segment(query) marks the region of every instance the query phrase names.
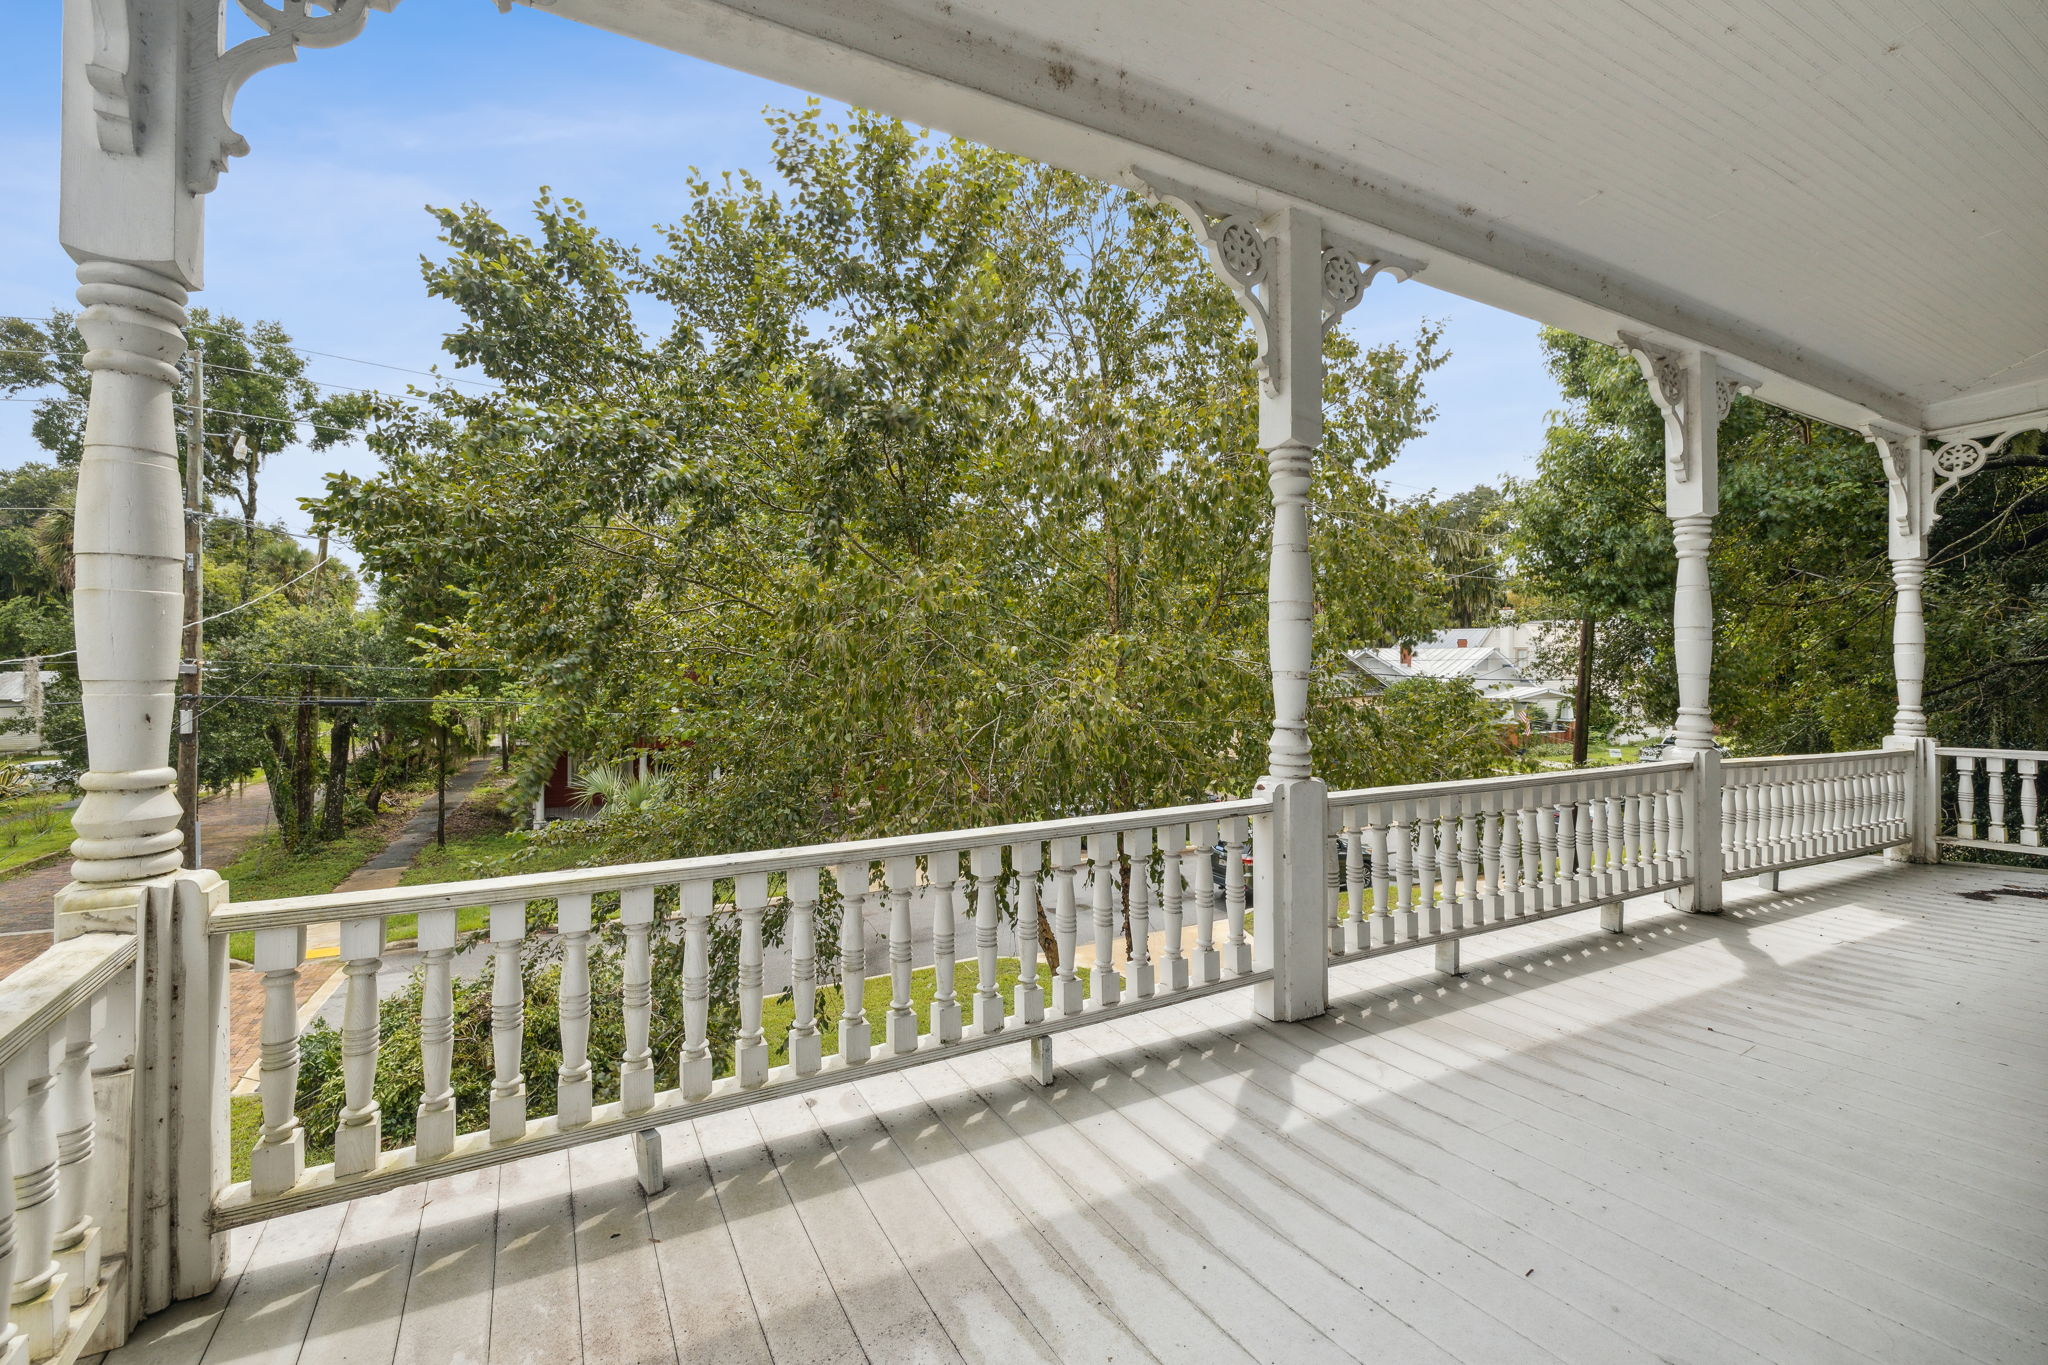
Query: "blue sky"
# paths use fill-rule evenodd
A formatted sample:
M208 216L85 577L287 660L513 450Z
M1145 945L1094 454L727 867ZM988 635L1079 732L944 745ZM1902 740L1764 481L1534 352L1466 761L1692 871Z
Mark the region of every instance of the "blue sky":
M585 201L596 225L633 239L682 211L685 171L769 167L762 108L800 103L803 93L523 8L501 17L489 0L413 0L389 14L372 13L364 35L341 49L303 53L297 64L258 74L242 92L234 119L253 151L235 162L208 204L207 288L195 301L248 319L277 318L308 349L421 370L442 362L439 339L453 321L450 305L425 297L417 261L439 249L423 206L477 201L506 219L518 218L541 184ZM1424 316L1445 320L1452 359L1429 383L1440 418L1386 475L1396 494L1455 490L1528 469L1558 395L1539 362L1535 323L1415 284L1377 286L1345 324L1368 342L1408 338ZM34 317L70 300L76 282L56 238L58 2L17 5L0 67L0 310ZM328 469L375 467L364 451L288 452L266 472L265 514L304 528L297 498L318 493ZM337 384L393 389L410 376L350 361L313 357L308 375ZM0 402L0 467L39 456L28 435L30 404Z

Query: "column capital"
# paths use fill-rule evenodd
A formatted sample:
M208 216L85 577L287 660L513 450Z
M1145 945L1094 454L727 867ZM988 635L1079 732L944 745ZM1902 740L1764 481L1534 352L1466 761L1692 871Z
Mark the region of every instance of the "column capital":
M1154 201L1179 213L1192 227L1210 265L1252 321L1256 337L1261 388L1261 444L1269 450L1282 445L1318 446L1321 433L1321 337L1364 298L1366 290L1383 274L1405 281L1424 268L1424 263L1329 231L1317 214L1294 206L1263 212L1135 167L1131 173Z
M241 87L258 71L295 60L299 49L335 47L362 32L369 9L390 10L399 0L236 0L239 10L262 31L257 36L228 47L223 0L64 0L60 238L74 259L129 262L171 276L190 289L202 284L203 202L232 157L246 154L250 145L231 125L233 102Z
M1629 332L1619 333L1619 344L1641 368L1653 399L1665 418L1667 501L1675 513L1681 506L1710 516L1718 511L1718 430L1738 393L1754 392L1758 382L1725 367L1713 352L1679 349Z

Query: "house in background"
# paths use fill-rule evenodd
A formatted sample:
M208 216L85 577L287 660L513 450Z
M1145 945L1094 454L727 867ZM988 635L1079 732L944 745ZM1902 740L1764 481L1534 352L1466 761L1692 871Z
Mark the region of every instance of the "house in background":
M1573 717L1573 690L1570 683L1531 677L1498 647L1473 643L1432 643L1419 646L1354 650L1346 654L1347 663L1370 683L1366 691L1375 696L1396 681L1413 677L1464 679L1484 696L1501 704L1503 723L1510 726L1517 737L1537 735L1570 739ZM1476 642L1489 632L1447 632L1448 637Z
M0 672L0 754L36 753L43 750L42 721L45 691L58 680L58 674L49 670ZM26 716L33 722L28 727L16 724Z

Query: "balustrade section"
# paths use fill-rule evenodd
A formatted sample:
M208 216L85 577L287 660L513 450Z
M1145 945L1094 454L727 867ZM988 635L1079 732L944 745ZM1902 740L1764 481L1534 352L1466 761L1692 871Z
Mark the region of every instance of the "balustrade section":
M2048 772L2048 752L2035 751L1938 747L1935 751L1942 793L1939 841L1941 845L2041 856L2044 852L2040 820L2043 775Z
M96 1039L104 1030L124 1034L132 1023L136 939L123 933L89 933L56 944L0 983L0 1285L10 1286L5 1324L0 1324L0 1365L75 1355L108 1309L101 1232L95 1218L104 1201L95 1170L97 1126L92 1073ZM111 1178L125 1182L128 1172L117 1169Z
M247 1181L227 1187L215 1205L216 1226L233 1226L450 1172L518 1158L969 1049L1039 1037L1091 1021L1268 978L1253 966L1246 893L1252 817L1269 808L1258 800L729 856L237 905L212 917L213 936L249 935L265 998L258 1091L263 1115ZM312 1164L301 1094L300 976L307 962L309 925L338 924L340 988L325 1012L338 1016L341 1087L329 1161ZM393 1144L379 1099L380 1054L395 1043L381 998L397 987L417 994L404 1045L416 1049L420 1092L409 1144ZM488 1085L458 1075L458 982L477 1000L488 978L488 1010L469 1009L471 1034L488 1033ZM416 942L400 950L385 946L393 915L417 916ZM413 975L386 970L399 950ZM592 1041L614 1040L599 1066Z
M1724 874L1729 877L1749 876L1882 850L1909 842L1908 794L1912 775L1912 750L1861 751L1841 754L1728 760L1724 764L1721 802Z
M1683 885L1691 876L1685 821L1694 769L1688 761L1337 793L1329 797L1327 930L1331 960L1344 961L1480 933L1512 923L1573 912Z

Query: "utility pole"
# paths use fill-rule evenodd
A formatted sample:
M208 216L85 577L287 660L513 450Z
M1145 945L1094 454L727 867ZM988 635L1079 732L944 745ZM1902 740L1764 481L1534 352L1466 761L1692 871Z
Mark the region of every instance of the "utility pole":
M198 704L201 691L201 660L203 641L203 567L205 424L204 345L194 345L191 354L185 496L184 630L181 653L177 777L184 841L184 866L196 869L202 865L201 833L198 815Z
M1594 637L1594 621L1589 611L1580 621L1574 701L1573 767L1583 767L1587 764L1589 739L1591 672Z
M436 798L436 845L445 848L446 790L447 725L443 723L437 727L436 760L437 793Z

